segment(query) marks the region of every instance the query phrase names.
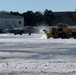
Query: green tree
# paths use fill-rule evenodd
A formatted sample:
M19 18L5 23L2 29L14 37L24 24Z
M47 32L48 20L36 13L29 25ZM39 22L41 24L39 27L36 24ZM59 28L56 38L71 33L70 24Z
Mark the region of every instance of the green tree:
M33 13L34 15L33 11L26 11L28 12L24 12L22 15L24 16L24 23L29 26L32 26L34 18Z
M55 19L55 17L52 11L47 9L44 11L44 21L49 25L51 25L53 20Z

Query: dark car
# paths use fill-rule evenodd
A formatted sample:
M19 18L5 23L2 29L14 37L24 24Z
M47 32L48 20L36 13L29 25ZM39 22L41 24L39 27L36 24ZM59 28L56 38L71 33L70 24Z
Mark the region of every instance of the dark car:
M28 27L23 27L11 29L7 29L6 31L10 33L14 33L15 35L18 34L22 35L24 33L28 33L30 36L32 32L33 33L36 31L35 28L34 28L31 26L26 26Z

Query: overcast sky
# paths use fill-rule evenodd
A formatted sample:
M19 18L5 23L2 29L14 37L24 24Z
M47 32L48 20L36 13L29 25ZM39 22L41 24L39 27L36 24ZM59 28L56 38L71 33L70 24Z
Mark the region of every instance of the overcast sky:
M54 11L74 11L76 8L76 0L0 0L0 10L11 11L17 11L22 13L27 11L30 10L35 11L33 12L37 11L41 11L42 12L46 9L48 9Z

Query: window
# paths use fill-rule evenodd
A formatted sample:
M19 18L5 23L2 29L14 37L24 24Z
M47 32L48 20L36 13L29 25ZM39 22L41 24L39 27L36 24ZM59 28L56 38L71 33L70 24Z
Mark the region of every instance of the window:
M21 24L21 21L19 21L19 24Z

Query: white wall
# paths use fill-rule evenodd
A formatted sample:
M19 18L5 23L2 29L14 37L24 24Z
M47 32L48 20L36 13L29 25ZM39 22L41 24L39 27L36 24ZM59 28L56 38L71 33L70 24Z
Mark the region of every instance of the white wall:
M24 25L24 19L22 17L21 19L17 18L0 18L0 29L2 29L12 28L19 27L23 27ZM19 24L19 21L21 21L21 24Z

